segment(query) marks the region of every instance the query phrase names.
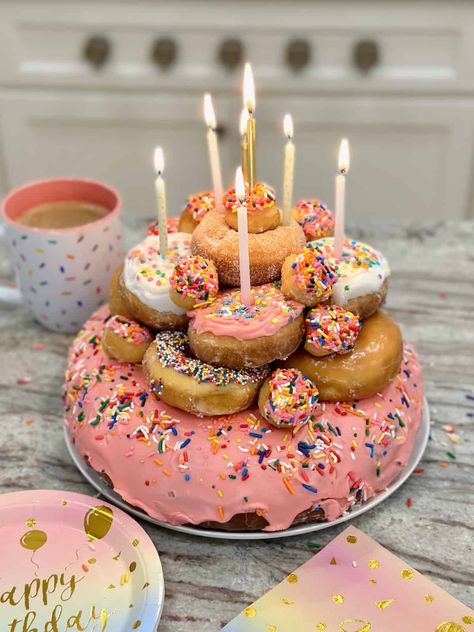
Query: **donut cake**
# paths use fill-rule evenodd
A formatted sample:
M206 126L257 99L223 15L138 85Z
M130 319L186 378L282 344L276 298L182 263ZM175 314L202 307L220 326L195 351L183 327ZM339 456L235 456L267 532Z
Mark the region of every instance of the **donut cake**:
M91 316L70 347L64 394L66 427L77 454L125 500L159 521L173 525L193 525L229 531L279 531L301 523L334 520L388 487L400 474L408 462L422 417L423 389L421 369L414 347L403 341L399 326L381 309L388 290L390 268L384 256L370 245L345 238L340 257L334 258L331 214L316 198L300 202L288 227L281 225L275 192L260 182L245 200L249 217L250 293L246 296L239 286L239 257L235 190L227 190L218 211L211 195L205 192L190 196L179 224L169 231L168 252L161 253L155 224L142 241L128 252L111 285L109 303ZM312 230L303 230L308 216Z

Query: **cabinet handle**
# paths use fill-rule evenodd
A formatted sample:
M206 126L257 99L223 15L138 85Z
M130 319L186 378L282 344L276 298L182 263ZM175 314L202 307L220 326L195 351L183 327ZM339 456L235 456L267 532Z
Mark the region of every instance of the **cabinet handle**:
M85 42L83 50L83 57L93 68L98 69L100 68L109 60L112 47L110 41L105 36L93 35Z
M286 62L293 72L298 72L308 66L311 60L312 53L310 44L306 40L296 39L289 42L286 49Z
M353 51L353 61L356 68L362 72L367 72L378 66L380 59L380 54L379 47L376 41L372 40L361 40L355 44Z
M230 71L234 70L241 65L244 51L242 43L236 39L230 38L222 41L218 50L218 60L223 67Z
M176 42L169 38L160 38L155 41L151 53L151 58L154 63L163 70L169 69L176 61L178 53L178 48Z

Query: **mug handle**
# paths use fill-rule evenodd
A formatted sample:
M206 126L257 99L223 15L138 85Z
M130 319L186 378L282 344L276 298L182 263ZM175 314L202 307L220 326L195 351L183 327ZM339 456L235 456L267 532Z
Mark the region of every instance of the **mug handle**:
M19 305L22 301L22 296L20 290L17 288L0 285L0 302L5 303L12 305ZM0 245L6 244L6 232L4 226L0 223Z

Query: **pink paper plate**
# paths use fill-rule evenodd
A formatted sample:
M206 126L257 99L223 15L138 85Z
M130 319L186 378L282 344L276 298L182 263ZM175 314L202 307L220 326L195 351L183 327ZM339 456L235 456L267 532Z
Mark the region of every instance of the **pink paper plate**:
M41 491L34 490L0 495L0 630L82 630L86 632L122 632L136 630L151 632L156 630L161 614L164 595L164 584L160 560L154 545L143 529L123 511L96 498L74 493L47 490Z

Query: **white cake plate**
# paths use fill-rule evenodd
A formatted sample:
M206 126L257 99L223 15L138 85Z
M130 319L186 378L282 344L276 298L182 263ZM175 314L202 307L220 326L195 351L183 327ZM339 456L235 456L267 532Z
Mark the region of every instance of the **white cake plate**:
M96 488L102 496L134 516L164 528L192 535L217 539L232 539L245 540L272 539L307 534L328 528L352 519L370 510L384 501L405 483L419 463L423 455L429 438L430 426L430 415L427 401L424 399L422 419L415 438L412 452L405 468L398 478L382 492L377 494L364 503L355 507L334 521L309 523L293 526L285 530L270 532L263 531L251 532L235 532L202 528L198 526L186 525L173 525L159 521L151 517L139 508L133 506L122 499L104 480L99 474L88 465L78 454L70 439L67 428L65 428L65 439L68 450L72 459L79 470L92 486Z

